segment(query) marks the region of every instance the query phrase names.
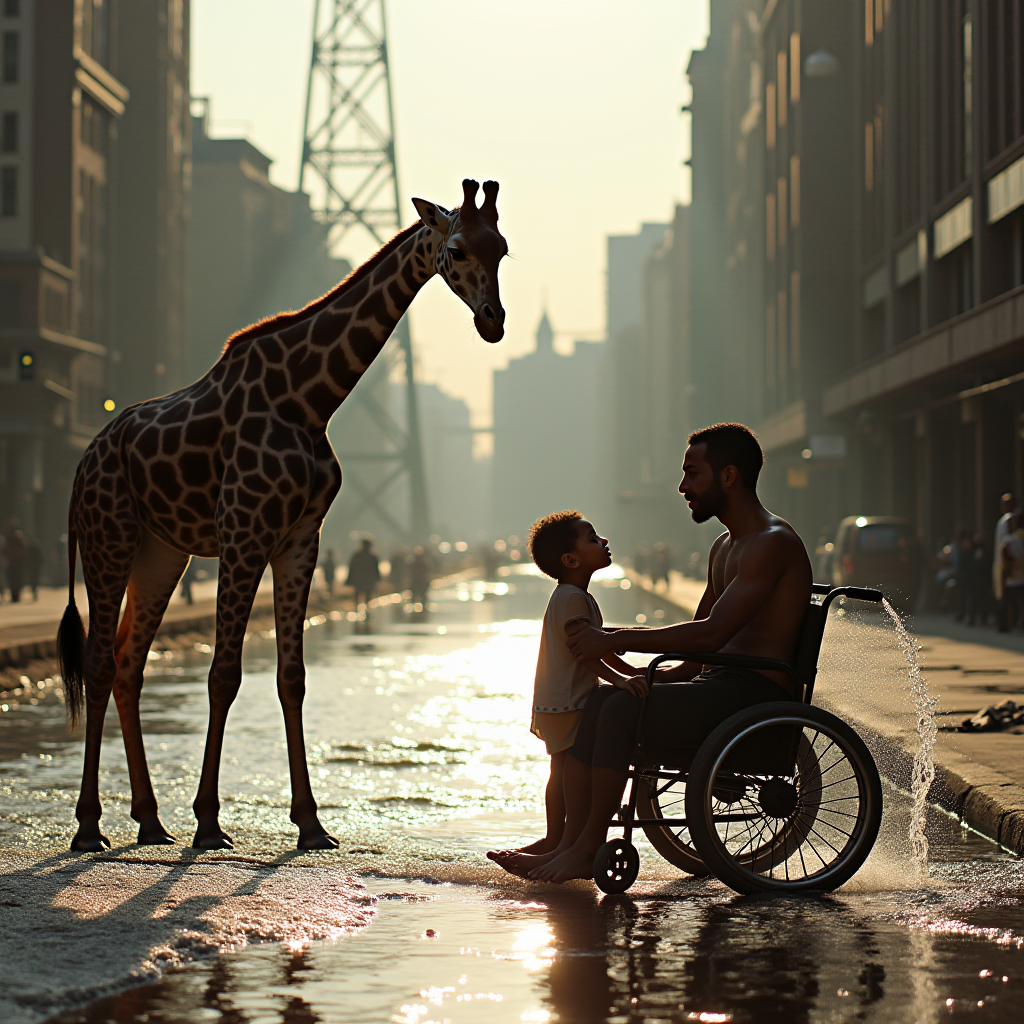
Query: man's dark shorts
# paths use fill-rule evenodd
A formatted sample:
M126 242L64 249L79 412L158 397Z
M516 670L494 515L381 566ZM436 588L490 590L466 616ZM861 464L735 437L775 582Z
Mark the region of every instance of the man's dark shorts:
M689 682L659 684L654 686L649 697L644 730L644 761L686 765L703 742L717 726L737 712L761 703L794 699L783 688L760 673L742 669L718 667L706 670ZM642 700L610 685L599 685L588 698L575 742L568 752L576 759L593 766L627 772L631 763Z

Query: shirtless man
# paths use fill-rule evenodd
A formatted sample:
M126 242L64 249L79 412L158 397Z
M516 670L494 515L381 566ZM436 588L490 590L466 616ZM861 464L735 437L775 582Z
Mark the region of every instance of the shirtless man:
M811 593L812 571L803 543L790 525L761 506L755 487L764 453L751 431L740 424L721 424L691 433L679 489L698 524L716 516L728 530L712 545L707 586L693 621L655 629L625 629L605 632L583 625L569 643L578 660L597 659L613 651L661 653L720 652L765 656L791 662ZM523 877L557 882L593 876L593 861L623 796L641 704L633 694L601 685L590 697L565 767L566 827L561 843L553 853L531 857L521 855L505 867ZM786 675L688 663L657 671L646 717L645 748L670 763L674 752L694 751L716 726L733 714L755 704L798 697Z

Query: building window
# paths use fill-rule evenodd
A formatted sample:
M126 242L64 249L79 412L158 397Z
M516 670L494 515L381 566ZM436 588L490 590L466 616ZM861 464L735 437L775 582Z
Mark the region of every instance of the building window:
M865 188L867 192L872 192L874 184L874 128L872 122L865 123L865 148L864 152L865 162Z
M15 217L17 213L17 167L6 166L0 169L0 217Z
M766 198L766 255L769 260L774 259L776 246L776 201L774 193L769 193Z
M777 53L777 100L778 104L777 121L779 128L785 127L787 123L788 98L787 81L787 56L784 50Z
M774 150L776 142L776 88L775 83L769 82L766 86L765 112L766 114L766 145L769 150Z
M4 0L4 5L3 12L5 17L17 17L20 13L20 0Z
M795 32L790 35L790 101L793 105L800 101L801 71L800 34Z
M801 322L801 284L799 271L795 271L791 273L790 284L790 361L794 370L799 370L801 358L801 338L800 334Z
M800 224L800 155L792 155L790 161L790 224L792 228L797 228Z
M971 16L967 15L963 22L963 100L964 122L964 176L969 177L972 172L973 149L973 24Z
M18 149L18 113L9 111L3 113L0 123L0 150L4 153L16 153Z
M777 303L777 352L778 378L780 387L784 385L787 377L788 367L787 339L788 335L787 300L787 292L779 290L776 297Z
M2 71L2 79L4 83L17 83L19 75L19 34L15 32L4 32L2 36Z
M777 180L777 211L778 233L778 246L780 250L787 244L787 181L785 177L779 177Z
M22 291L20 281L0 281L0 327L7 328L17 328L22 326Z

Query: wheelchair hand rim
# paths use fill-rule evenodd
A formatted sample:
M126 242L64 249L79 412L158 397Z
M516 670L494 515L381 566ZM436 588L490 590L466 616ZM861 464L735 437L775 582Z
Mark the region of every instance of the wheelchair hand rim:
M762 729L789 726L799 727L801 731L809 728L826 737L836 746L855 770L858 805L857 818L841 850L835 851L835 857L828 863L818 854L824 866L818 870L794 880L777 878L750 870L743 860L733 855L721 838L712 818L708 831L711 839L722 855L730 860L735 870L746 877L758 888L796 889L830 889L830 880L843 873L851 856L855 853L862 840L865 827L874 815L874 796L867 782L864 766L855 765L854 757L859 757L859 752L851 752L828 729L825 723L793 712L750 724L730 738L717 755L708 773L701 802L702 812L706 817L711 806L707 796L723 766L724 762L740 743ZM783 865L795 854L791 854L778 865Z

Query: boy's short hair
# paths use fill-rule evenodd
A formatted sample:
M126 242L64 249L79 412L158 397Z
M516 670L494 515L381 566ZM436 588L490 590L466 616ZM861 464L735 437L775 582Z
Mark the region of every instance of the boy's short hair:
M573 509L556 512L537 520L531 527L528 542L530 552L534 562L544 573L557 580L564 569L561 560L562 556L573 551L576 545L578 537L577 524L584 519L579 511Z
M751 491L755 490L759 474L764 462L763 451L756 437L747 426L737 423L722 423L694 431L689 435L688 445L702 444L706 446L705 459L718 474L728 465L735 466L744 485Z

